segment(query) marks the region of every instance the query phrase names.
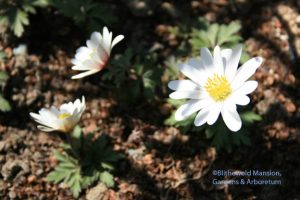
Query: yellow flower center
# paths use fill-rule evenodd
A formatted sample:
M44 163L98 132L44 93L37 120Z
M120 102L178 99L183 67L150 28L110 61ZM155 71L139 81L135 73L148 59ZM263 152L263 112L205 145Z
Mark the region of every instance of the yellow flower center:
M58 117L59 119L64 120L64 119L69 117L72 115L68 113L61 113Z
M206 90L212 98L216 101L223 101L231 94L232 90L230 84L226 78L225 76L219 75L215 73L213 76L214 77L209 77L207 80L205 87Z

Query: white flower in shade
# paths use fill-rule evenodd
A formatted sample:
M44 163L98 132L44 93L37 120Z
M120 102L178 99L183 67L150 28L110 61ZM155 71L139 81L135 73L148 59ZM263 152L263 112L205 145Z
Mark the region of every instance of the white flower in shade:
M112 40L112 32L108 31L107 27L104 27L102 34L98 32L93 32L90 39L86 43L87 47L81 47L77 49L75 57L71 62L75 65L71 68L74 70L82 71L86 71L72 77L72 79L77 79L85 77L98 72L102 70L106 66L109 59L112 48L124 38L124 35L119 35Z
M242 123L239 115L237 111L236 105L246 105L251 101L247 95L254 91L259 83L253 80L247 81L252 76L264 60L260 57L256 57L249 60L244 64L238 68L239 61L241 56L242 46L238 45L235 49L227 49L221 50L219 46L216 46L212 56L208 48L201 48L201 58L192 58L185 64L179 64L180 71L191 80L177 80L169 82L169 88L176 91L170 94L170 98L175 99L189 99L185 104L181 105L175 114L175 119L178 121L182 120L194 113L198 111L194 122L195 126L200 126L206 123L210 125L215 123L221 113L223 119L225 123L230 130L235 132L241 129Z
M86 98L82 97L82 100L76 99L74 103L73 102L65 103L67 104L62 104L59 109L53 106L49 109L43 108L39 111L39 114L34 113L30 113L30 115L34 120L40 124L40 125L37 126L40 130L48 132L55 131L60 131L66 133L68 133L72 131L79 121L83 112L86 108L85 103L85 99Z

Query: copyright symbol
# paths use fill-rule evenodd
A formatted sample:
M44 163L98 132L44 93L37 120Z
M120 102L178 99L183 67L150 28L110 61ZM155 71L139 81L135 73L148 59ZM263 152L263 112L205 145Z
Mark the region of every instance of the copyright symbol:
M217 175L217 170L213 170L212 174L215 175Z

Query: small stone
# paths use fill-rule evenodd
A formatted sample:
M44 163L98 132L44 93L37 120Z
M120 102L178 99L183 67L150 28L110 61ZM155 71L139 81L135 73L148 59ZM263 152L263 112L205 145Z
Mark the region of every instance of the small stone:
M10 191L8 195L10 199L15 199L17 196L15 192L14 191Z
M99 183L99 184L88 191L86 197L87 200L95 200L102 199L102 195L106 190L107 192L107 188L103 183Z
M296 107L294 103L292 102L287 102L285 105L285 107L287 111L287 112L292 113L290 112L295 112L296 111Z
M42 169L38 169L35 174L38 176L42 175L44 172L44 170Z
M153 161L152 154L146 154L143 158L143 162L145 165L149 165L153 163Z
M35 175L31 175L27 178L27 182L30 184L36 181L36 176Z

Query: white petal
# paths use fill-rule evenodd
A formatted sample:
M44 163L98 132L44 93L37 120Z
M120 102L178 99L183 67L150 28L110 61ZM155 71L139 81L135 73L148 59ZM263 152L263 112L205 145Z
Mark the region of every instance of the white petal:
M65 103L60 106L60 114L65 113L67 113L72 114L75 108L74 107L73 103L71 102L67 103Z
M102 43L103 47L108 54L110 54L111 49L112 37L112 32L109 32L106 26L105 28L104 26L103 31L103 38Z
M207 68L209 70L213 68L213 59L211 54L208 48L201 48L201 60L205 68Z
M242 86L235 91L235 93L246 95L251 93L256 89L258 85L257 81L249 80L251 81L246 81Z
M111 47L112 48L118 43L125 38L124 37L123 35L119 35L113 39Z
M92 70L81 73L71 77L73 78L71 79L77 79L85 77L96 73L100 71L99 69L94 69L96 70Z
M241 66L237 72L231 84L234 88L238 88L239 87L254 74L258 67L262 64L263 60L261 57L256 57L251 59Z
M214 54L213 58L214 62L214 71L218 74L223 75L224 73L224 69L221 53L220 47L218 46L217 45L214 49Z
M102 66L105 66L108 60L110 55L110 50L108 53L102 45L98 45L97 50L97 54L95 54L99 57L100 61L99 61Z
M202 110L200 110L195 119L194 124L196 126L200 126L207 122L207 118L209 114L209 107L207 107L203 108Z
M38 125L37 128L43 131L48 132L54 131L58 129L54 129L49 127Z
M59 127L57 123L57 117L55 113L53 113L48 109L43 108L39 111L39 115L34 113L30 113L31 117L33 117L35 121L41 124L42 125L53 128L55 129Z
M226 62L229 60L232 54L232 49L223 49L222 51L221 49L221 54L222 58L225 58Z
M237 109L235 102L235 97L236 96L232 95L230 97L226 99L223 103L223 107L226 107L227 110L229 110L233 111Z
M35 113L32 113L31 111L30 115L35 121L41 124L44 123L42 117L39 115Z
M235 132L241 129L242 123L239 115L237 111L235 110L230 110L223 106L223 108L221 112L223 120L228 128L232 131Z
M75 58L79 60L85 60L89 58L89 56L92 52L92 50L86 47L81 47L77 49L76 52Z
M197 85L193 82L189 80L173 80L175 81L171 81L168 83L168 87L173 90L192 90L199 89Z
M248 96L244 95L240 96L237 96L239 97L235 99L235 103L238 105L240 105L244 106L249 104L250 102L250 98Z
M76 65L71 68L74 70L81 71L85 71L95 69L88 66L80 66Z
M182 120L186 118L192 114L205 107L211 104L212 102L211 100L207 99L203 100L190 100L186 103L179 107L175 114L175 120L179 121Z
M189 91L185 90L187 91L176 91L170 94L169 97L173 99L187 99L185 98L193 99L197 99L204 98L201 95L201 91L199 90L193 90Z
M91 35L91 42L96 45L99 45L97 44L101 43L102 39L102 37L101 33L97 32L93 32Z
M199 58L192 58L188 60L188 65L189 65L195 68L196 70L197 68L198 74L201 74L200 77L197 78L197 83L201 85L202 86L204 85L207 79L211 74L212 70L210 68L209 70L207 69Z
M187 64L186 64L182 63L184 64L179 64L180 71L186 76L195 82L195 83L200 84L205 81L203 75L199 70Z
M218 117L220 114L223 104L221 103L218 103L214 104L214 105L210 107L210 109L209 113L207 117L207 123L210 125L214 124L217 121Z
M202 73L207 73L204 66L202 62L199 58L192 58L188 60L188 65L189 65L200 71Z
M234 77L236 73L239 62L241 55L242 51L242 47L241 45L237 45L232 51L230 58L227 63L226 66L225 71L225 75L230 82Z

